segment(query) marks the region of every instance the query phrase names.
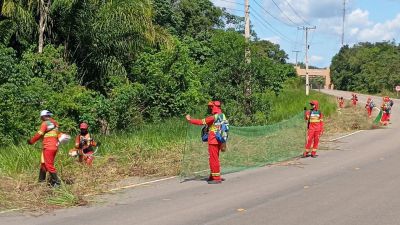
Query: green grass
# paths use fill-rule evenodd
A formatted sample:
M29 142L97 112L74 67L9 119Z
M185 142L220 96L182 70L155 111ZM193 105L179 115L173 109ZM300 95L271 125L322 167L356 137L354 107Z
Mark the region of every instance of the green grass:
M329 116L336 111L336 99L316 91L311 91L309 96L306 96L304 90L296 88L297 89L287 88L282 91L279 96L271 96L271 99L273 108L269 120L269 125L292 117L303 111L304 107L310 108L309 102L312 100L318 100L320 105L321 110L325 116Z
M73 148L73 142L61 146L56 158L56 167L65 187L53 190L45 185L37 183L40 156L41 152L40 143L32 147L25 144L0 148L0 177L3 181L0 185L0 208L18 208L23 207L30 210L38 210L82 204L86 200L91 200L82 196L99 193L108 189L108 184L131 176L154 177L177 175L182 171L182 159L196 161L207 169L207 147L200 143L199 156L194 155L188 156L184 149L189 143L185 142L199 139L200 128L188 124L183 117L152 124L147 124L128 133L122 132L106 136L99 135L96 139L102 143L97 153L93 167L88 167L79 163L75 159L68 156L68 150ZM281 129L285 122L275 123L279 121L287 120L303 112L303 107L312 99L320 100L321 108L325 115L330 115L335 110L336 104L335 99L312 91L310 96L306 97L303 90L286 88L279 96L271 96L273 108L270 115L269 123L273 125L241 129L248 137L241 140L242 134L232 132L232 136L237 136L237 143L232 142L231 151L221 158L223 163L233 171L251 166L285 160L297 154L302 145L303 135L298 129L303 129L302 118L298 119L295 125L285 131ZM296 136L294 144L289 150L286 141L287 136ZM251 129L268 130L267 133L252 137L254 133ZM260 157L256 154L263 154L265 149L251 146L275 146L268 149L267 153ZM252 145L244 145L240 143L251 140ZM187 131L194 133L189 140L187 138ZM198 165L194 164L192 170Z

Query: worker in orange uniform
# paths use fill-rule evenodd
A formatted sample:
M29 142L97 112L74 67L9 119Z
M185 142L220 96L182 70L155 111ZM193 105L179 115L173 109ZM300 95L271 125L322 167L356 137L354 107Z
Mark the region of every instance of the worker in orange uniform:
M365 107L367 110L368 117L371 118L372 114L372 111L375 106L375 105L372 99L370 98L372 97L368 97Z
M338 98L339 106L340 109L344 108L344 106L345 102L343 97L339 97L341 98Z
M89 134L88 129L89 127L87 123L81 123L79 127L80 129L80 134L76 136L75 141L75 148L71 150L70 151L70 155L75 156L76 154L79 158L79 162L84 162L88 165L91 166L93 162L94 158L94 152L95 152L94 148L98 145L94 140L90 133Z
M356 106L358 101L358 98L356 94L354 92L352 95L352 100L351 98L353 106Z
M311 157L315 158L316 157L317 157L316 153L318 148L320 136L323 134L324 130L323 115L321 111L319 109L319 104L317 100L314 100L310 102L311 108L311 110L309 110L305 111L305 119L308 123L307 124L308 131L307 129L307 141L305 147L305 152L303 153L303 157L309 157L310 155L310 150L312 145Z
M32 145L40 139L42 138L42 151L40 168L39 177L39 182L44 182L46 179L46 175L48 171L50 175L50 185L54 187L59 187L60 183L54 163L55 159L58 149L59 142L58 137L59 133L58 130L59 124L51 117L52 113L47 110L43 110L40 114L41 119L42 123L38 132L29 140L28 139L28 144Z
M387 96L386 95L383 99L383 102L381 106L381 109L383 113L382 116L380 123L385 126L388 125L390 119L391 107L390 98Z
M219 139L217 133L218 135L218 128L221 121L226 121L226 118L221 109L221 103L218 101L213 101L208 103L208 107L209 111L212 115L207 117L203 119L192 119L190 115L187 115L186 118L191 124L198 125L208 125L209 129L208 134L208 140L209 164L210 170L211 172L208 180L207 180L209 184L218 184L225 179L221 179L220 165L219 154L222 149L224 145Z

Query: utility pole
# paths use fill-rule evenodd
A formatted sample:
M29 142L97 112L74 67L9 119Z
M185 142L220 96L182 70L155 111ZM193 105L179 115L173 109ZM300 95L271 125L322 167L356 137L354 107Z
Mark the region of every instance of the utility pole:
M245 76L244 83L244 98L245 110L246 115L250 116L252 113L252 106L251 97L252 93L251 80L251 71L247 70L246 69L244 76ZM251 54L249 46L250 44L250 9L249 0L245 0L245 38L246 42L245 57L245 61L246 65L251 63L251 59L250 54Z
M341 42L342 46L344 46L344 42L345 30L345 26L346 10L346 0L343 0L343 14L342 29L342 33Z
M306 83L306 94L308 97L309 93L310 85L309 81L308 66L308 51L309 47L308 42L308 31L311 30L316 29L316 26L310 27L306 27L302 26L304 27L300 27L297 29L305 30L306 39L305 37L306 44L305 48L306 52Z
M249 43L250 39L250 9L249 0L245 0L245 37L247 44ZM248 46L248 44L245 51L245 53L246 63L250 63L250 50Z
M296 59L295 63L296 61L295 65L297 68L298 64L298 53L302 51L296 50L291 51L296 53Z

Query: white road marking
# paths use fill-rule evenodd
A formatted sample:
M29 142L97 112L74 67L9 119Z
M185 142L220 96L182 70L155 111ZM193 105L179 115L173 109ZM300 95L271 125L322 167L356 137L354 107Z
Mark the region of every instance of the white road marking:
M1 211L0 210L0 214L2 214L14 211L18 211L23 209L25 208L14 208L16 209L12 209Z
M165 178L164 178L150 181L137 184L134 184L120 187L111 189L108 191L110 192L126 189L136 187L159 182L168 180L173 179L179 177L177 176L173 176Z
M331 142L339 140L353 135L361 132L365 130L360 130L355 132L339 137L328 141L330 141Z

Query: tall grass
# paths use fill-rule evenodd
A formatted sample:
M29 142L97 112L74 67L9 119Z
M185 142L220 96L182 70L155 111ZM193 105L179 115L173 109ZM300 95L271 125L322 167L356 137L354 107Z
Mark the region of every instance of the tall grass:
M41 149L39 143L34 146L23 144L16 146L0 147L0 177L3 181L0 185L0 199L3 203L0 207L11 207L8 203L12 202L12 207L25 207L31 209L36 207L45 208L56 206L70 206L76 204L80 204L83 197L88 194L98 193L107 188L110 183L131 176L159 176L176 175L180 172L188 125L183 117L171 119L157 123L147 124L130 132L121 132L106 136L95 136L96 140L102 143L96 155L93 167L88 167L77 162L77 160L68 156L68 150L73 148L73 142L61 146L56 158L56 167L61 178L68 187L54 190L37 183L37 179ZM335 99L313 91L309 97L305 96L302 89L295 87L286 87L279 96L270 95L273 108L268 122L272 124L292 117L303 111L304 106L309 106L308 102L313 99L320 100L321 109L328 116L335 110L336 104Z
M290 118L296 115L304 110L304 107L310 108L309 102L312 100L318 100L320 105L320 109L325 116L329 116L336 111L337 106L336 99L330 96L321 93L316 91L310 91L310 95L308 96L305 95L305 91L302 84L297 81L299 80L295 80L290 83L287 83L285 87L278 96L270 94L270 98L272 105L272 110L269 119L268 123L271 124Z

